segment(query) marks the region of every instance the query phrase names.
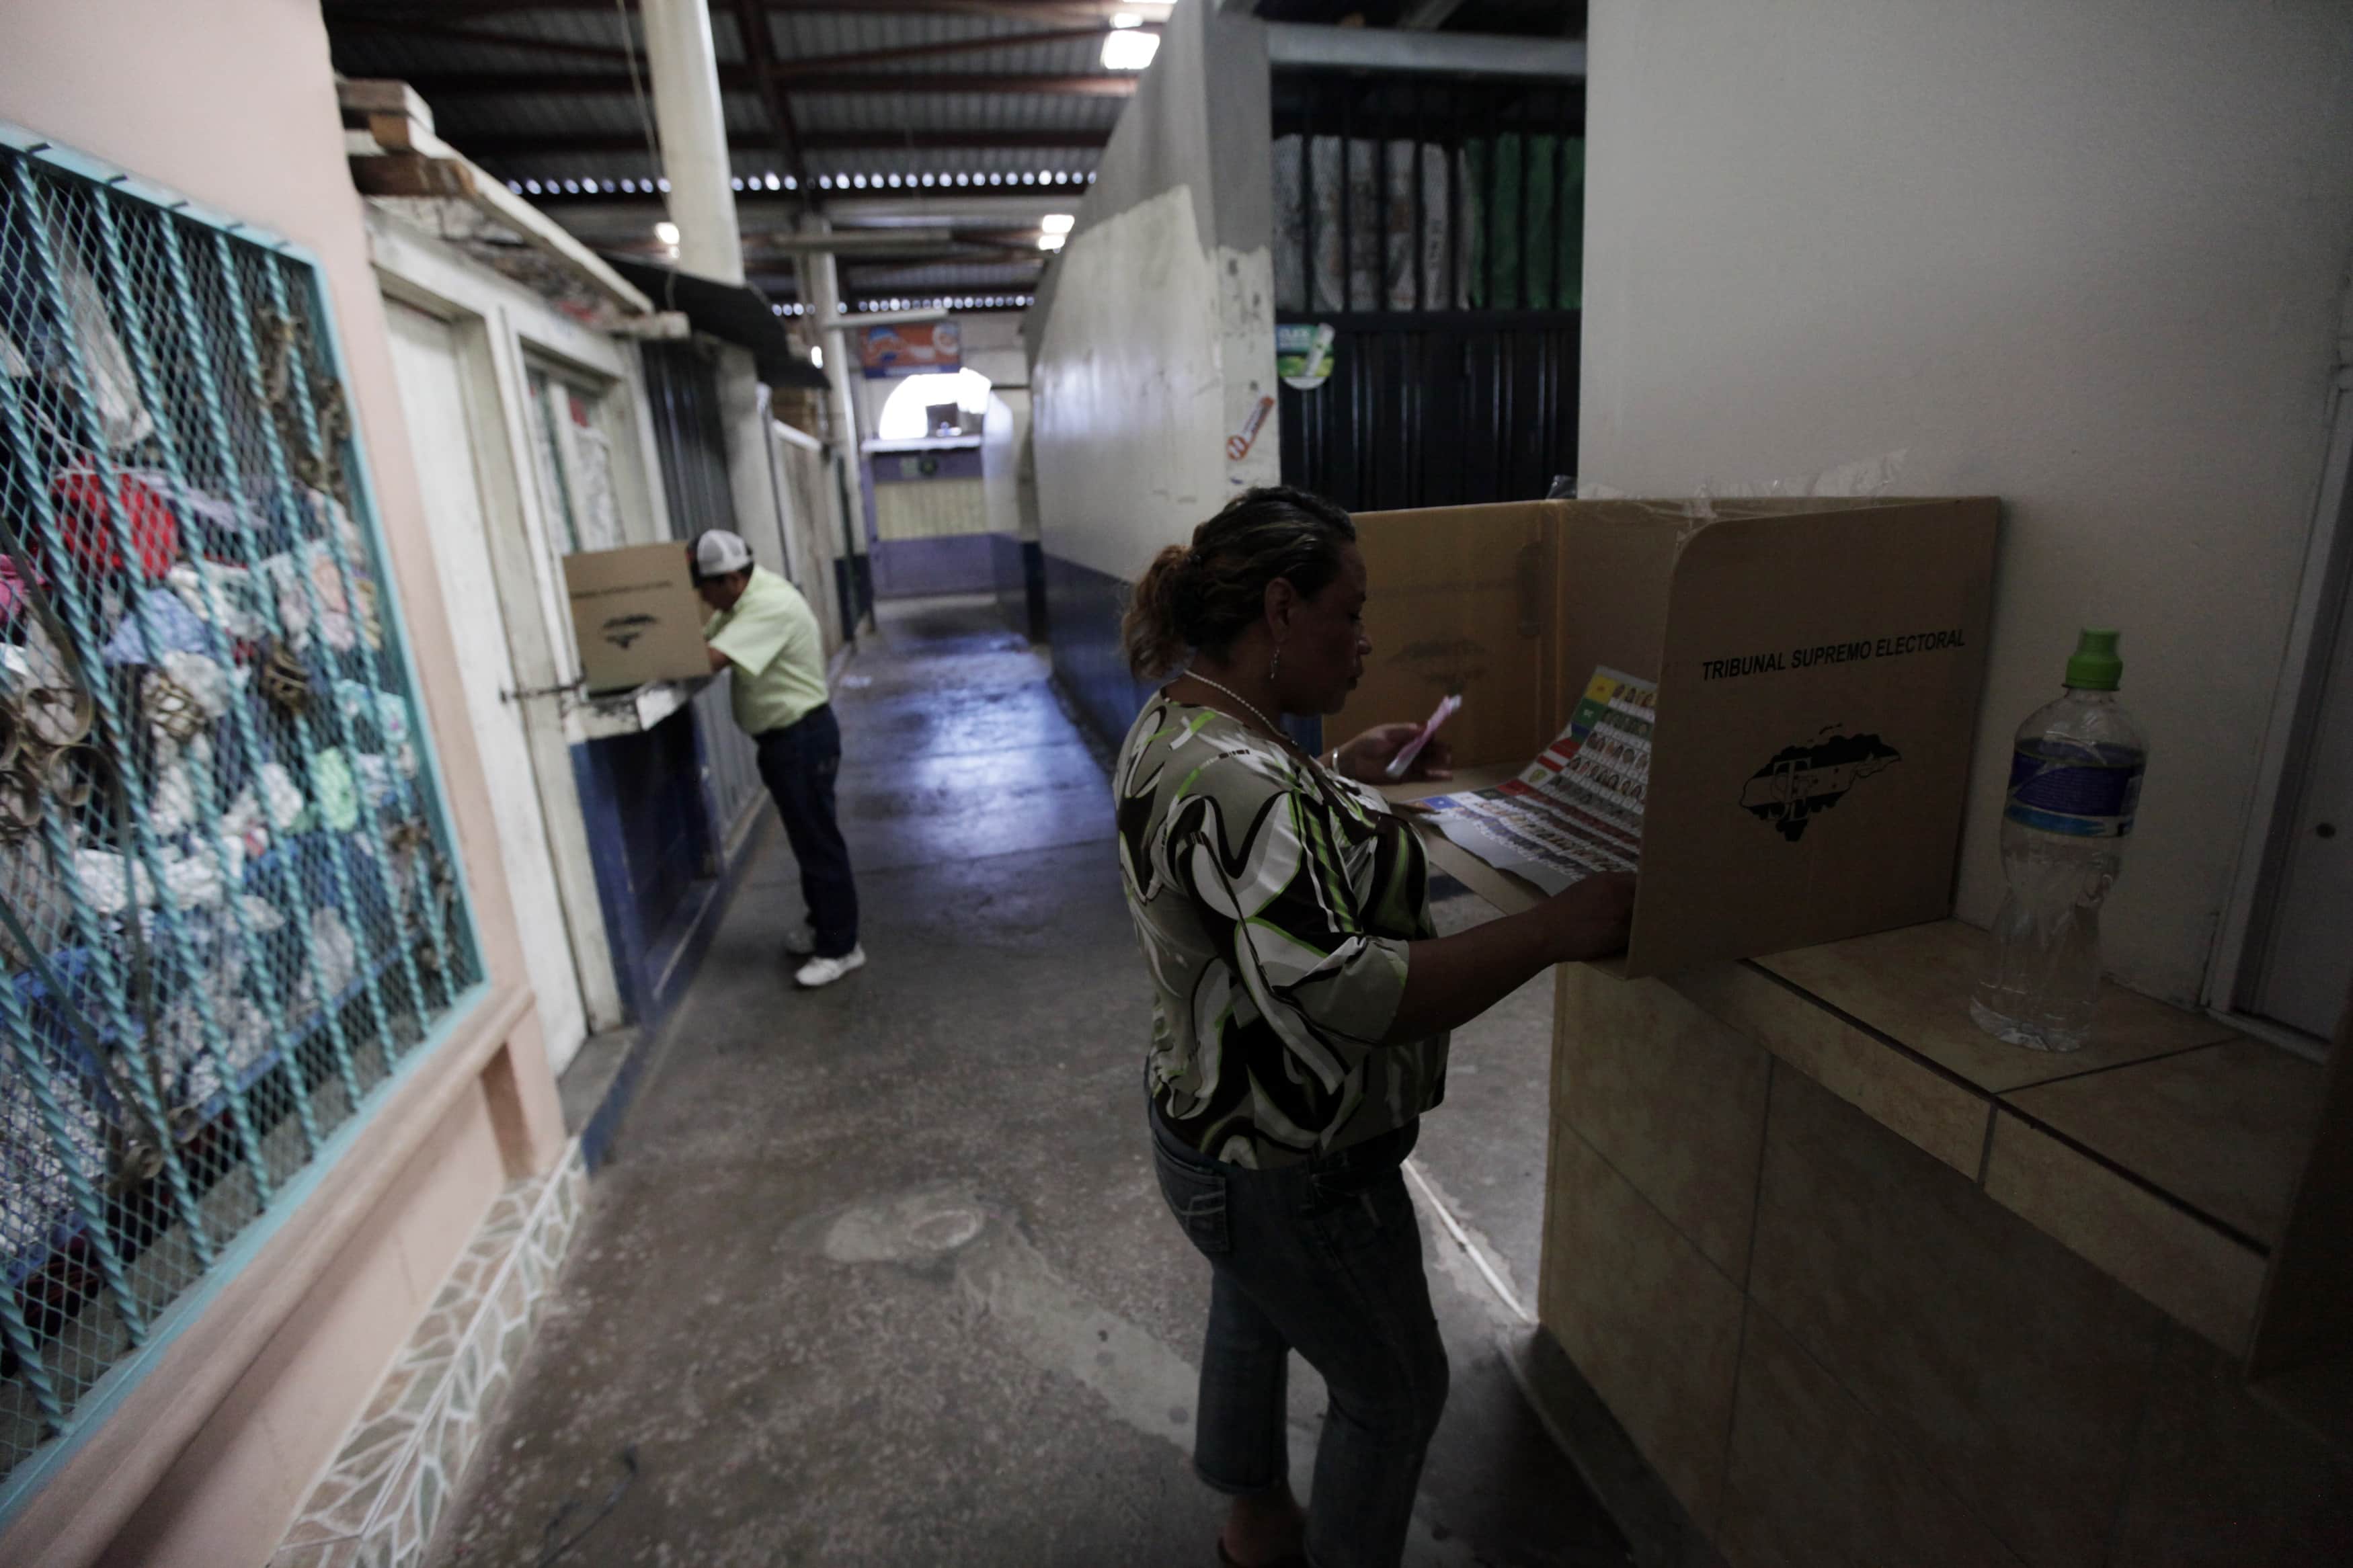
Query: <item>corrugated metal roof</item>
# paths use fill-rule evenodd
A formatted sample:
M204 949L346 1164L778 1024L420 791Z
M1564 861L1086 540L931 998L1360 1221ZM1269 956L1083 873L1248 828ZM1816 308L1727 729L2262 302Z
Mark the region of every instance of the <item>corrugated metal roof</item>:
M729 91L722 94L731 146L744 136L754 133L765 136L768 133L769 123L763 101L757 93Z
M906 195L1069 191L1075 201L1101 158L1097 148L828 153L811 156L810 174L834 183L818 188L828 193L835 188ZM620 182L649 183L653 177L653 160L645 153L615 152L593 153L545 153L476 159L501 178L511 181L596 181L613 184L608 194L627 194ZM749 184L773 174L779 175L778 195L785 172L775 155L744 149L733 160L737 177ZM467 152L463 139L451 137L453 144ZM863 175L868 184L856 187L852 177ZM1042 173L1060 179L1032 179Z
M715 58L721 65L742 64L746 58L739 31L737 12L731 7L725 9L705 6L712 28Z
M948 151L921 150L903 151L861 150L811 154L808 163L811 174L830 178L838 188L846 177L865 176L868 188L900 190L968 188L976 184L1002 188L1008 180L1022 184L1082 184L1101 161L1100 148L1069 147ZM1032 182L1029 175L1057 176ZM925 175L932 176L932 185L923 184ZM959 176L967 183L958 188Z
M494 97L465 96L430 101L439 135L464 151L470 137L541 137L554 139L570 135L642 137L643 124L638 101L630 95L566 96L523 93Z
M328 0L325 13L337 67L347 74L446 83L468 76L602 78L604 89L485 92L448 86L427 93L442 136L504 180L538 183L559 219L571 208L586 229L596 223L566 195L607 195L624 205L652 195L656 166L638 99L623 89L632 55L646 72L639 20L611 7L443 12L399 29L363 13L364 0ZM827 92L823 75L778 79L801 142L802 165L821 201L831 201L837 182L849 192L845 210L864 195L1017 195L1059 208L1076 205L1127 100L1091 94L978 91ZM860 55L839 68L865 78L917 75L932 84L959 77L1102 75L1100 33L1063 37L1087 25L1068 14L1030 19L951 10L931 13L873 9L844 0L836 9L765 11L769 58L783 63ZM735 175L745 183L747 223L762 202L799 199L765 190L767 175L787 173L762 94L740 88L723 94ZM713 44L722 65L741 69L747 57L733 5L712 8ZM940 50L927 47L1005 39L1002 46ZM1026 276L1035 266L1014 262L1012 273Z
M891 291L1026 288L1036 280L1040 263L1010 261L990 264L942 263L903 266L850 265L842 268L846 287L861 291Z
M789 95L796 121L804 131L952 130L979 133L1083 130L1103 134L1116 124L1124 100L1092 96L995 93L826 93L820 87L797 88Z
M403 35L369 30L353 32L337 38L332 53L335 67L348 77L411 79L463 70L501 73L554 75L624 68L618 60L605 62L521 46L456 44L431 35Z
M481 30L491 30L515 37L534 38L555 44L621 47L626 40L642 50L642 28L635 13L625 16L617 5L588 8L574 7L493 12L483 15L472 26ZM332 7L326 14L331 30L339 25L339 11ZM452 40L447 47L464 47Z
M1042 26L1004 17L887 12L793 12L769 13L775 57L784 60L806 60L988 38L1018 38L1046 35L1045 41L973 50L928 53L858 64L855 69L875 71L1034 73L1099 73L1101 39L1051 37L1071 30L1068 22L1053 21Z

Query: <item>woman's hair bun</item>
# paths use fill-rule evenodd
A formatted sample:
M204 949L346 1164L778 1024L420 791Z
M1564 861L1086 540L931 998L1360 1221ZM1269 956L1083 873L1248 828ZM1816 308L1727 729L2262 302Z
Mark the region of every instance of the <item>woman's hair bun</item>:
M1266 487L1247 490L1196 529L1191 546L1172 544L1159 551L1132 590L1121 632L1130 669L1140 679L1156 679L1180 667L1191 648L1220 652L1262 614L1267 585L1287 578L1303 596L1314 597L1338 574L1341 549L1357 536L1346 511L1323 498L1285 487Z

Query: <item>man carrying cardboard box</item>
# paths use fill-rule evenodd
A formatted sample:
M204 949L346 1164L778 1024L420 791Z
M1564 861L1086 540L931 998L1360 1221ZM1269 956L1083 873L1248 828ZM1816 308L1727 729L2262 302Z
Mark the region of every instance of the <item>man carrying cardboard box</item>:
M822 635L810 606L792 583L754 564L747 543L733 531L711 529L695 540L692 559L697 591L714 614L704 628L712 670L733 668L732 700L733 719L755 742L759 772L777 805L800 870L810 930L786 943L788 955L805 960L795 976L807 989L828 985L867 962L857 939L857 898L846 844L836 819L835 785L840 760L840 732L829 705Z

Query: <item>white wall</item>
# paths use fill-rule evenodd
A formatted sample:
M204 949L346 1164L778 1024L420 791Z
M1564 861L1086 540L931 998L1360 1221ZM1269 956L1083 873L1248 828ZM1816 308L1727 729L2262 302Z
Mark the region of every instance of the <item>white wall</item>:
M1047 326L1033 383L1041 528L1047 549L1066 559L1131 582L1161 546L1187 539L1198 523L1223 505L1229 489L1276 478L1271 414L1249 462L1229 463L1224 443L1250 397L1272 380L1271 325L1264 374L1229 387L1219 290L1220 268L1244 260L1206 244L1196 229L1190 195L1182 187L1159 194L1072 240L1064 256L1052 318Z
M956 317L961 334L963 363L989 378L994 388L1022 387L1028 385L1027 363L1020 334L1020 313L1011 310L989 310Z
M984 420L982 454L987 531L1015 538L1036 538L1035 518L1026 515L1021 492L1022 467L1029 449L1031 406L1030 394L1017 385L992 395Z
M734 344L721 344L714 367L736 530L747 542L758 565L782 575L786 570L785 522L771 469L769 402L751 352Z
M1252 23L1212 15L1197 0L1172 13L1158 58L1124 115L1029 323L1037 352L1030 378L1041 538L1049 553L1131 582L1160 546L1181 541L1238 489L1278 478L1276 416L1270 411L1246 459L1229 460L1226 443L1258 400L1274 390L1270 157L1263 33Z
M2006 501L1989 677L1963 858L1960 913L1983 923L2000 900L1997 823L2010 731L2055 689L2079 625L2123 627L2126 703L2152 732L2155 751L2131 856L2105 925L2109 964L2131 984L2181 1000L2197 996L2234 866L2318 485L2353 235L2353 8L2331 0L2217 5L2211 0L1596 0L1592 7L1580 479L1644 494L1788 477L1902 448L1901 491L1997 494Z
M599 417L612 439L613 480L627 535L638 543L670 536L638 349L587 329L533 293L388 212L367 214L370 249L388 303L411 305L459 327L480 496L487 510L477 559L454 568L445 552L438 561L445 583L486 568L504 658L491 659L490 688L547 690L577 679L581 667L552 530L554 500L543 493L529 380L533 363L560 365L571 378L603 389ZM487 756L498 756L507 742L493 731L521 721L531 759L521 775L502 767L499 777L529 777L536 784L536 818L563 897L557 919L568 942L589 1033L617 1027L625 1021L561 710L552 700L480 703L483 659L470 651L462 657L476 735ZM538 851L504 839L521 807L503 791L494 794L506 862ZM550 1066L561 1074L583 1040L577 1033L546 1029ZM463 648L483 630L459 622L452 630Z

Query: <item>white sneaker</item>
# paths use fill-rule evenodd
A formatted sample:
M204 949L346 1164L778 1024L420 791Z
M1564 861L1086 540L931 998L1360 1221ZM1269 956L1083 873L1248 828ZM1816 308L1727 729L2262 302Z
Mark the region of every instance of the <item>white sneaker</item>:
M834 983L851 972L864 966L867 961L861 946L856 946L847 954L838 957L812 957L796 974L796 984L804 988L819 988Z

